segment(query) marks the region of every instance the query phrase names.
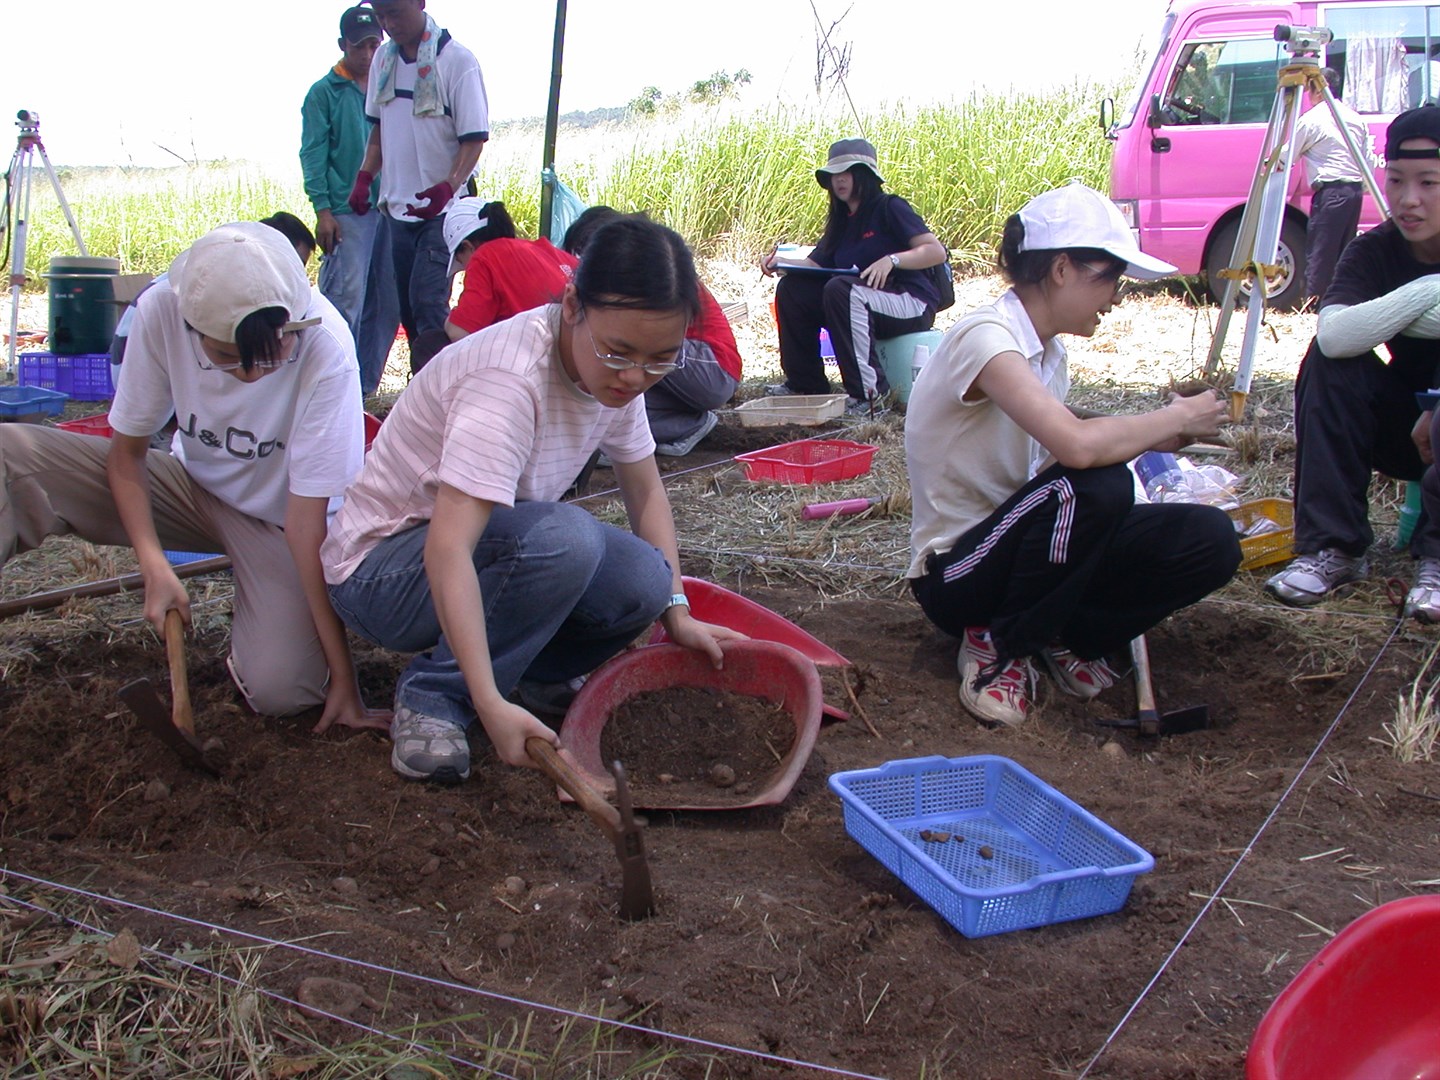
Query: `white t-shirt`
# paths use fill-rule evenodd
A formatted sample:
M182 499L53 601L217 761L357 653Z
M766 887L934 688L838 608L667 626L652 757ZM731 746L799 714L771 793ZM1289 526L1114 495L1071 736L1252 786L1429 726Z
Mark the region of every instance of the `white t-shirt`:
M1043 345L1019 299L1011 289L993 303L971 311L948 331L921 371L912 390L905 425L905 451L912 497L911 562L906 577L922 577L927 556L951 550L958 538L979 523L1034 476L1049 453L988 397L967 401L963 398L987 363L1002 352L1015 352L1025 357L1048 392L1063 402L1070 386L1064 347L1057 337Z
M306 317L321 316L321 325L301 330L294 361L249 384L225 372L206 369L199 333L186 326L169 281L156 283L139 298L109 423L117 433L147 437L160 429L174 412L179 427L172 444L173 453L202 487L232 507L276 526L283 526L288 495L328 498L333 513L344 490L360 471L363 455L363 411L353 337L339 312L313 288Z
M379 200L380 208L398 220L420 221L405 214L406 204L417 204L417 194L446 178L452 167L462 137L489 138L488 103L479 62L471 52L444 33L435 60L441 100L446 108L443 116L415 117L412 109L417 65L398 55L394 71L395 96L378 105L375 99L379 80L372 78L367 86L366 115L373 122L379 122L382 159Z
M1340 181L1359 182L1363 179L1339 134L1328 106L1323 101L1309 108L1296 122L1295 151L1306 158L1308 179L1312 187L1317 183ZM1335 99L1337 111L1362 154L1366 151L1369 139L1368 126L1362 117L1342 101Z
M615 461L638 461L654 451L642 395L620 409L608 408L578 387L565 371L558 352L559 305L547 305L486 328L445 348L414 377L397 401L372 446L360 478L349 489L320 552L329 584L343 583L376 544L383 539L430 520L441 482L473 497L509 507L520 501L556 501L570 487L594 450L602 449Z

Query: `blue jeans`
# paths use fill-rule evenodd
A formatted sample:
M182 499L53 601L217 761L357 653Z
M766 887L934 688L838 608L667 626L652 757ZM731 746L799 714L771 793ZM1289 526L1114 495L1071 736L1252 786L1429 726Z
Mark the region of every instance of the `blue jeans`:
M443 216L427 221L398 220L387 214L382 219L391 247L396 288L398 293L400 318L410 342L415 342L421 334L433 330L442 330L448 316L451 283L447 273L450 257L443 238Z
M318 289L339 311L349 326L353 336L357 333L363 305L375 236L379 228L379 216L371 213L360 215L346 213L334 215L339 231L339 239L332 252L322 254L318 279Z
M375 392L383 376L400 321L400 302L396 285L389 231L383 226L384 216L380 211L363 216L374 218L376 227L372 245L359 326L355 328L356 345L360 368L362 394L367 397Z
M485 608L485 623L494 678L499 694L508 696L521 679L547 683L564 681L591 671L635 640L666 609L672 586L671 569L657 548L626 531L600 522L584 510L566 504L529 501L513 508L495 507L473 557ZM426 523L382 541L343 584L330 586L331 603L348 627L371 642L396 651L417 653L397 683L396 704L467 728L476 718L465 678L442 633L422 561L429 527Z

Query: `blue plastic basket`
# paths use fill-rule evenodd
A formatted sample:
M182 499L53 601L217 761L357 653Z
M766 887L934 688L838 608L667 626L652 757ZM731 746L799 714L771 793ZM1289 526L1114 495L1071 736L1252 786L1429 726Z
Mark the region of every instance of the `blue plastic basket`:
M65 392L30 386L0 386L0 418L10 420L25 418L60 415L69 396Z
M1147 852L1011 760L994 755L950 759L936 756L890 762L873 769L832 774L828 784L842 799L847 832L961 933L971 938L1115 912L1125 903L1136 875L1152 870L1154 860ZM920 839L920 832L949 834L949 839Z
M218 553L202 553L165 550L164 553L169 563L173 566L182 565L218 557Z

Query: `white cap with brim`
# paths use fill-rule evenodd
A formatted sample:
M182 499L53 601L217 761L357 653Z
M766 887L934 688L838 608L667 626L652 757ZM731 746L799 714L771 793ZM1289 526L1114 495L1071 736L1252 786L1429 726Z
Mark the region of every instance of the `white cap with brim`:
M212 229L174 259L169 270L169 282L184 320L200 333L216 341L234 343L238 324L254 312L275 306L286 310L289 321L285 329L299 328L294 323L313 324L304 318L311 304L311 286L296 250L285 236L272 227L255 222L237 222Z
M1116 204L1099 192L1078 182L1072 182L1035 197L1020 210L1019 217L1024 229L1024 236L1019 246L1020 251L1032 251L1088 248L1102 251L1126 263L1125 274L1136 279L1151 280L1177 273L1177 267L1140 251Z
M472 197L455 200L445 213L442 231L443 238L451 258L446 276L453 276L465 267L455 256L456 251L467 238L477 231L485 228L489 223L487 212L490 200Z

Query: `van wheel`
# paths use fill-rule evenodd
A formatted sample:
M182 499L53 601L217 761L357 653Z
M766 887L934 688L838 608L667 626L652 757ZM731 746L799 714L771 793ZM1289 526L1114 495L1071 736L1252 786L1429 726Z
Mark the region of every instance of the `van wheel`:
M1300 223L1287 216L1283 222L1277 253L1278 273L1269 279L1267 285L1268 305L1275 310L1294 310L1305 300L1305 229ZM1225 280L1219 272L1228 268L1239 228L1237 217L1215 233L1207 252L1205 268L1209 292L1216 303L1222 302ZM1251 284L1243 281L1238 302L1239 307L1248 306Z

